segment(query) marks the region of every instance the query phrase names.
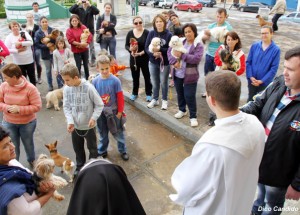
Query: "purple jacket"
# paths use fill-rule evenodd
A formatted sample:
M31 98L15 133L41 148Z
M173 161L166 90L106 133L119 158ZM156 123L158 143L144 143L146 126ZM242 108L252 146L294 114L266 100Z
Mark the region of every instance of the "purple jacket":
M186 62L186 67L184 80L184 84L188 84L195 83L198 81L199 77L198 65L200 62L203 55L204 49L203 45L201 43L195 44L194 42L190 48L189 53L183 54L182 53L181 60L182 60ZM170 47L168 50L168 58L170 65L174 65L177 61L177 59L176 58L172 56L171 52L172 48ZM186 38L183 42L184 45L186 42ZM174 71L173 73L173 77L174 75Z

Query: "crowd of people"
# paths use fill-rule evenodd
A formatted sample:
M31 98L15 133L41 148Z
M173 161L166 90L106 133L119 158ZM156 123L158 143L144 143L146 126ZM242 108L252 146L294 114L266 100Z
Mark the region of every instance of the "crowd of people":
M243 51L241 38L227 20L227 9L219 8L216 12L216 21L207 27L209 32L222 28L226 30L223 42L216 40L206 34L201 34L194 23L182 23L176 13L171 10L154 16L151 30L144 29L142 16L134 16L132 20L133 28L127 34L124 47L129 53L129 67L131 71L133 85L130 100L134 101L139 98L140 70L144 76L147 107L152 109L159 105L161 88L161 110L168 110L169 74L177 94L178 112L173 116L178 120L189 114L191 128L199 126L197 118L197 87L201 70L205 75L206 92L202 94L211 110L208 124L214 127L206 132L194 147L192 154L175 169L171 180L176 193L169 196L174 202L184 207L184 214L242 214L246 211L253 214L278 214L273 208L283 207L285 198L298 200L300 196L300 174L299 145L300 49L299 45L285 53L284 75L275 78L280 62L280 47L274 42L272 37L277 25L275 19L273 28L265 25L261 29L261 40L252 44L247 57ZM32 167L35 161L34 134L37 122L36 114L42 107L41 96L35 84L41 84L42 67L39 58L43 59L49 91L53 91L52 75L56 76L58 89L63 87L63 107L76 158L76 168L73 176L78 179L74 189L83 194L79 199L77 195L72 195L68 214L75 214L74 208L70 208L87 195L86 191L106 193L119 183L127 184L122 194L113 199L130 197L134 198L124 204L124 208L134 214L145 214L143 209L122 168L103 161L85 166L86 160L84 141L89 152L89 159L104 158L108 157L109 131L116 140L121 159L125 161L129 160L124 131L126 116L124 109L125 105L121 82L117 76L118 72L116 45L116 33L117 17L111 13L113 4L105 3L103 15L88 1L79 0L70 10L69 28L64 32L60 32L56 39L50 36L55 30L48 25L48 19L38 12L38 3L33 2L33 12L26 14L27 25L23 30L16 20L9 23L10 34L6 38L4 44L0 39L0 65L3 82L0 86L0 109L3 113L3 123L0 132L0 172L12 175L11 171L18 171L24 182L16 192L3 202L0 193L1 214L15 214L9 211L20 211L29 203L33 205L30 214L40 214L41 207L48 201L54 190L51 184L36 184L30 179L31 171L25 168L19 162L21 140L24 146L28 162ZM91 173L92 168L105 174L115 174L116 181L107 190L79 187L85 185L84 180L96 184ZM248 81L248 103L239 109L241 87L240 76L245 73ZM1 193L6 192L16 183L13 176L9 183L0 184ZM174 35L178 37L183 49L179 50L170 46ZM99 55L95 57L94 34L101 48ZM99 74L91 79L89 67L95 67ZM13 62L5 65L5 57L11 54ZM108 202L100 206L105 208L113 207L114 202ZM257 182L258 184L258 196L252 207ZM101 137L97 145L96 127ZM94 30L94 15L99 16ZM204 49L204 40L208 43L206 53ZM204 63L204 68L198 67L202 59ZM99 202L99 198L93 198L91 202ZM23 202L19 207L15 206L19 200ZM84 74L80 73L83 64ZM89 29L84 40L82 35L86 33ZM153 44L155 40L159 41L157 45ZM100 177L101 184L105 178ZM94 210L101 211L101 207Z

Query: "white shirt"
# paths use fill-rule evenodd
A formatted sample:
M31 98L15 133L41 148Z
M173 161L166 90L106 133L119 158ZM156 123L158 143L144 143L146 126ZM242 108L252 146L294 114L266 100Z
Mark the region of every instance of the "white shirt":
M19 38L19 36L14 36L13 33L11 33L6 37L5 44L6 46L9 50L12 55L13 59L13 62L18 65L25 65L33 63L33 55L31 47L33 45L33 41L30 35L26 32L25 33L26 39L27 40L22 42L22 46L26 46L27 47L26 50L19 53L15 46L15 43L18 42Z
M40 203L36 200L38 196L34 193L31 195L27 194L29 193L24 193L23 195L19 197L12 200L8 205L7 210L7 214L10 215L41 215L42 213L42 209ZM9 162L9 166L16 166L22 168L31 173L31 171L23 166L23 165L16 160L12 160Z
M236 214L241 215L247 215L250 213L255 194L258 177L258 171L264 148L264 131L263 127L256 117L244 113L240 113L236 115L215 121L216 126L207 131L194 147L191 155L182 162L175 170L171 178L171 182L177 193L170 195L171 200L184 207L184 215L211 215L215 214L230 215Z

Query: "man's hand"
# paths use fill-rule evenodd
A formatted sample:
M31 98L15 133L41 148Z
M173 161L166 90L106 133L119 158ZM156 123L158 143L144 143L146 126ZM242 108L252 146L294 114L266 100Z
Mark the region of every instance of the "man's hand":
M11 113L16 114L20 112L20 109L18 105L12 105L7 108L7 109L9 113Z
M122 112L118 112L116 115L117 118L120 119L121 119L122 115Z
M297 191L290 185L287 190L285 197L286 199L299 200L300 198L300 192Z
M89 128L93 128L96 124L96 121L94 119L90 119L88 124Z
M74 124L68 124L67 129L68 132L70 133L74 131Z

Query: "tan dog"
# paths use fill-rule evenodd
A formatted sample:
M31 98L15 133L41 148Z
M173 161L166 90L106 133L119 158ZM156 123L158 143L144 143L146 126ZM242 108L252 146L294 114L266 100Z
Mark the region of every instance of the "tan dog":
M55 48L55 44L57 37L61 35L61 32L57 29L53 29L51 33L51 34L48 35L41 40L41 42L47 46L52 53L54 51L56 47Z
M266 25L269 26L273 26L273 23L272 22L268 22L264 20L264 18L259 15L256 16L256 17L258 20L260 27L262 27Z
M72 160L68 158L64 156L63 156L57 152L57 141L53 142L55 143L45 144L45 145L48 149L50 153L51 158L54 160L55 166L60 167L61 167L61 171L62 173L64 172L68 175L70 179L69 182L71 182L73 181L73 177L72 173L74 165L74 162L70 161Z
M66 180L61 177L57 176L53 174L55 165L53 160L49 158L45 154L41 154L37 160L36 161L34 167L34 180L35 178L38 182L41 181L47 181L51 182L54 186L55 190L56 189L52 196L55 200L60 201L64 199L65 197L59 193L58 193L57 189L59 189L67 185L68 184Z
M89 29L84 29L82 35L81 33L80 41L81 39L81 43L87 43L88 38L90 34L90 33Z
M59 88L61 89L57 89L53 91L48 92L46 96L46 103L47 101L46 108L48 109L52 107L53 104L55 110L58 111L60 110L59 103L62 101L63 97L63 88Z

